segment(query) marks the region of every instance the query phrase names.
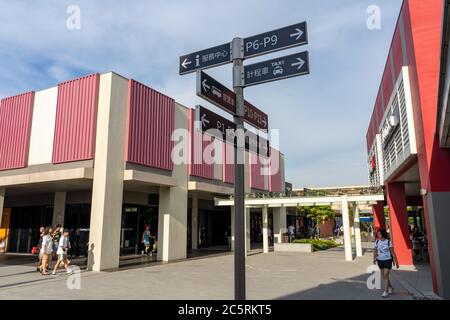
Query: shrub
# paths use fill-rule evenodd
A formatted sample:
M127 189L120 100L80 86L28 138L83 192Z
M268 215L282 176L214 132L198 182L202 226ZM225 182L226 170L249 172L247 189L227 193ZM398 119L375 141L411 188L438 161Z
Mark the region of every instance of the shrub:
M338 245L334 240L330 240L310 239L297 239L299 240L294 240L294 243L305 243L312 244L313 248L314 251L325 250L338 246Z

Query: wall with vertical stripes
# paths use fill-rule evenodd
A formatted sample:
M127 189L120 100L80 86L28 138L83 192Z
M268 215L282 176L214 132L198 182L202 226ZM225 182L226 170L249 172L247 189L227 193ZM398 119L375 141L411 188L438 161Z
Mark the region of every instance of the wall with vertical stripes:
M249 156L250 163L248 164L249 168L249 179L250 187L256 189L260 190L264 190L264 181L265 177L262 173L261 171L263 167L263 166L258 155L250 151Z
M171 159L171 154L173 146L173 141L171 141L171 136L174 129L174 116L175 100L164 95L134 80L129 80L129 97L127 121L127 141L125 159L126 161L146 166L167 170L173 170L173 163Z
M282 178L282 169L280 153L279 151L273 148L271 148L270 153L270 170L269 187L269 191L272 192L281 192L282 190L282 184L281 186Z
M189 175L203 178L208 179L214 179L214 164L205 163L203 156L203 152L208 145L212 143L211 141L203 141L202 134L201 132L194 128L195 114L194 110L191 109L189 112L190 113L189 120L190 142L190 155L191 159L189 167Z
M34 92L30 92L7 98L2 99L0 105L0 170L22 168L27 166L29 149L29 141L31 128L34 99Z
M36 92L34 102L32 122L29 153L28 165L34 165L50 163L52 162L52 156L54 140L56 110L58 90L57 86L52 88Z
M59 163L83 160L93 159L94 155L98 94L99 78L99 74L94 74L88 76L65 82L58 85L58 92L54 141L52 163Z
M234 174L234 147L233 145L228 143L224 143L223 146L224 151L223 152L224 156L223 169L223 181L227 183L234 184L235 179Z

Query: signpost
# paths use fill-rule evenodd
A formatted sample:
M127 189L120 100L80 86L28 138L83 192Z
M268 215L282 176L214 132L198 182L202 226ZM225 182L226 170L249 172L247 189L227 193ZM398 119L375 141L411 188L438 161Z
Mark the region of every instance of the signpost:
M231 62L231 53L230 42L225 44L221 45L200 51L185 55L179 58L179 74L181 75L193 72L200 69L204 69L217 66Z
M233 115L236 115L236 97L235 93L204 72L198 70L197 75L197 95L217 106L223 110ZM248 123L263 131L268 129L268 115L247 101L244 101L244 120Z
M195 128L203 132L207 132L207 131L223 141L225 141L236 144L235 140L229 142L227 134L230 134L230 129L234 133L236 129L235 123L217 114L202 106L198 105L195 108L195 117L196 123L199 127ZM245 130L246 137L245 148L248 151L253 151L262 156L269 157L269 141L261 136Z
M244 39L235 37L232 42L179 57L179 71L180 75L228 63L233 62L233 92L203 72L198 72L197 83L197 94L234 116L234 126L236 135L244 134L244 120L260 129L267 129L267 115L249 103L244 100L243 89L248 86L310 73L308 52L303 52L250 65L243 66L244 59L297 46L308 44L307 26L305 21L293 25L267 32ZM235 231L234 269L235 273L235 300L244 300L246 296L245 255L245 198L245 178L244 174L245 158L245 145L235 143L235 184L234 201L235 217L234 221ZM208 126L224 128L231 127L231 122L201 107L197 109L198 117L202 124L202 130Z
M286 49L297 46L306 44L308 43L307 28L306 21L289 26L274 30L250 37L244 39L244 58L248 58L277 51Z
M244 73L243 77L244 81L244 86L249 86L283 79L296 76L304 75L309 73L309 62L308 51L298 53L283 57L248 65L244 67Z

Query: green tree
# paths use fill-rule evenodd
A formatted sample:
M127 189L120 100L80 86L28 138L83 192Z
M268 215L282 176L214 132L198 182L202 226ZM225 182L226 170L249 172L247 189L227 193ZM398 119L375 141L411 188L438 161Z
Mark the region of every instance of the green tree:
M317 234L316 232L317 237L320 237L320 225L324 223L326 221L335 217L335 213L332 209L331 206L312 206L310 207L305 207L304 210L305 213L307 218L311 219L315 222L317 230Z

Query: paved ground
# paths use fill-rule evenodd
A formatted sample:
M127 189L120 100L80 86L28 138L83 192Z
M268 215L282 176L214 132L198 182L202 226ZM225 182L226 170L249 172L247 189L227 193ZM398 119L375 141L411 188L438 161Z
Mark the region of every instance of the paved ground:
M180 262L165 264L152 264L110 272L97 273L82 271L80 275L81 290L67 290L67 282L76 283L73 276L69 277L62 272L56 277L39 275L32 265L5 263L0 262L0 300L5 299L233 299L233 256L229 253L198 257ZM343 248L336 248L326 251L312 253L282 253L254 254L247 258L247 298L252 299L382 299L380 290L369 290L366 285L367 278L366 269L371 263L371 253L366 251L365 255L351 262L344 261ZM393 284L396 289L391 299L422 299L431 297L430 277L428 267L422 266L415 270L396 270L393 274Z

